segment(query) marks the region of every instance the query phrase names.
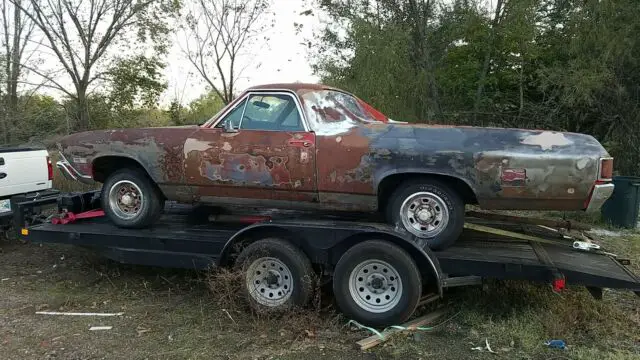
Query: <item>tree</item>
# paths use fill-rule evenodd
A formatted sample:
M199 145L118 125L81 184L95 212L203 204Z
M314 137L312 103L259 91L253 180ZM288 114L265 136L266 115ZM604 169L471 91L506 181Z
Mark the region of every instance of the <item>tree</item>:
M161 72L165 64L156 58L148 58L142 55L138 55L130 58L118 59L112 67L106 72L105 77L111 84L108 96L113 108L117 110L125 109L130 110L136 107L141 106L149 108L155 106L160 95L167 87L167 82L162 79L163 76Z
M480 72L474 103L474 111L473 109L474 120L477 124L477 117L481 102L486 80L486 78L490 68L491 60L495 45L498 30L503 14L504 2L507 0L497 0L493 17L489 31L488 39L485 45L486 45L485 53L482 68Z
M32 36L35 25L28 17L21 13L22 0L13 0L17 4L13 7L8 0L0 0L0 9L1 15L3 36L1 41L3 49L1 57L3 60L4 96L0 98L4 109L3 116L0 118L4 143L11 142L10 133L11 123L14 119L17 113L18 101L18 84L22 73L24 56L26 47Z
M203 79L220 98L227 104L233 100L236 81L241 75L244 68L240 68L239 57L243 55L243 51L253 44L253 40L266 28L266 24L258 22L267 11L269 6L269 0L193 0L185 18L185 25L186 45L182 50L186 57Z
M166 50L165 36L169 33L168 14L177 8L178 4L170 0L37 0L26 0L31 6L22 5L22 0L9 0L25 14L36 26L46 39L50 50L54 53L73 86L69 87L59 78L34 67L29 70L47 79L50 87L57 89L72 99L76 107L77 120L76 129L81 130L90 128L90 114L87 103L89 89L92 84L103 79L110 54L109 49L127 46L130 53L139 53L145 50L144 44L149 40L153 41L155 50L161 52Z

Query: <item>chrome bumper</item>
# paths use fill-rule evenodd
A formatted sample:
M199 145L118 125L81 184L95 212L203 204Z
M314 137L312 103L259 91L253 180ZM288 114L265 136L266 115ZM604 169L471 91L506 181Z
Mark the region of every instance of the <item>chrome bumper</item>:
M605 202L612 194L614 190L614 184L609 183L607 184L597 184L595 185L589 202L586 211L589 212L595 212L599 211L602 206Z
M78 182L89 185L94 185L94 180L89 176L83 175L78 172L65 160L57 161L56 166L60 171L64 177L68 180L78 181Z

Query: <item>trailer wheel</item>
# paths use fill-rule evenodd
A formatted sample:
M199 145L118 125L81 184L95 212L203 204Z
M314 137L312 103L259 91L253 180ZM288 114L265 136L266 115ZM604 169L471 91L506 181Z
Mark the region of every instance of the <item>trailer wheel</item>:
M386 241L372 240L355 245L345 252L337 263L334 273L333 284L334 296L339 307L346 316L359 322L372 326L383 326L401 323L407 320L414 311L418 304L422 293L422 284L420 272L410 255L404 250L397 246Z
M457 193L441 182L428 179L420 179L403 183L393 194L388 202L387 217L390 223L400 225L410 233L417 237L426 239L430 248L438 250L451 246L461 234L464 224L464 203Z
M302 307L306 306L312 297L315 274L308 258L302 251L287 241L274 238L257 241L251 244L242 251L236 261L236 269L244 273L244 283L241 289L250 306L256 311L283 311L297 306Z
M117 171L110 175L106 180L103 185L101 196L102 208L113 223L120 227L129 228L140 228L148 226L155 222L160 216L164 206L164 201L162 197L146 175L140 171L135 169L126 168Z

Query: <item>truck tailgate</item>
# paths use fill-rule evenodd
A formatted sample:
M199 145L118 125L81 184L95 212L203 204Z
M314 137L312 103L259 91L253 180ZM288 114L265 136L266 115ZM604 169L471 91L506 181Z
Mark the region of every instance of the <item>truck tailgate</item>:
M8 149L0 151L0 198L12 195L49 189L52 185L52 181L49 180L48 159L48 153L46 150L18 149Z

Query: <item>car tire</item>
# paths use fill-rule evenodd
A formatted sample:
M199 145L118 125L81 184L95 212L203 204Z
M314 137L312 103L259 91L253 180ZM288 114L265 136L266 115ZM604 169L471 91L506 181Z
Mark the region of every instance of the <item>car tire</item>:
M425 239L430 248L436 250L442 250L452 245L458 238L463 230L465 210L464 202L458 194L442 182L431 179L416 179L401 184L392 195L388 202L387 211L387 218L390 223L421 239Z
M147 227L157 221L161 214L164 207L164 199L149 177L143 171L136 169L127 168L119 170L108 176L103 185L101 195L101 202L102 208L110 220L119 227L126 228L142 228Z
M275 238L270 238L255 242L243 249L235 263L235 269L242 272L243 282L241 288L245 299L253 310L259 312L280 312L296 307L305 307L312 298L314 290L316 277L309 259L299 248L287 241Z
M422 292L422 282L419 269L409 254L401 248L387 241L377 240L370 240L355 245L345 252L336 265L333 277L333 290L338 307L348 318L370 326L385 326L403 323L413 314L419 302Z

